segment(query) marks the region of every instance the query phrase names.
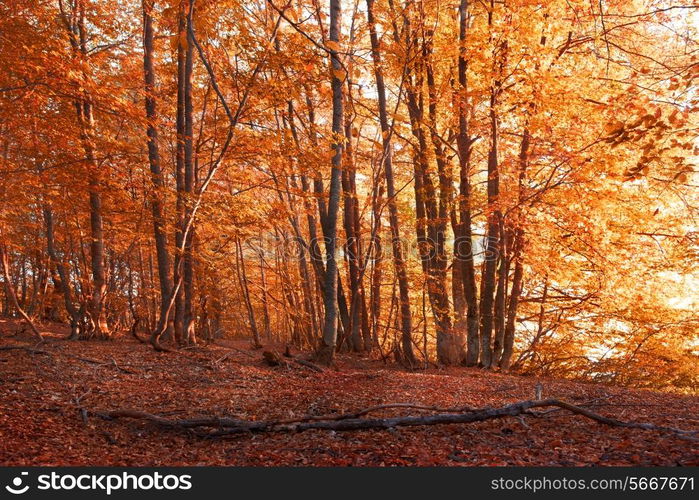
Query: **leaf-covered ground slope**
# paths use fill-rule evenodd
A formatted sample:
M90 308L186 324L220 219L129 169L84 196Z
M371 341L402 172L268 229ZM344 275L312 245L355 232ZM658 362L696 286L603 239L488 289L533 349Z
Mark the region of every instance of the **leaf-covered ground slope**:
M207 415L232 416L250 420L284 418L347 412L378 404L404 402L450 407L470 405L476 407L496 406L532 398L537 379L498 374L463 368L407 372L388 365L351 356L340 356L337 369L318 373L297 363L271 368L262 361L262 353L241 342L159 354L147 346L126 338L113 342L69 342L54 336L35 353L24 349L0 350L0 465L114 465L137 466L192 465L315 465L319 466L448 465L699 465L697 443L659 432L608 427L558 409L537 417L508 418L466 425L441 425L376 431L276 433L205 439L184 431L171 430L137 420L108 420L82 414L80 408L99 411L130 407L173 418ZM691 430L699 429L699 398L687 396L541 378L545 396L563 399L608 416ZM4 321L0 349L15 345L32 347L27 341L7 337L10 330ZM421 412L403 409L385 410L379 416Z

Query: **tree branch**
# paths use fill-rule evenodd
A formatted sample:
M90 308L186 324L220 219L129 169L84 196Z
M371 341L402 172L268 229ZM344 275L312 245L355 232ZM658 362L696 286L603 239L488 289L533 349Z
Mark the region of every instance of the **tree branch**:
M557 399L521 401L497 408L473 409L469 407L449 410L440 408L403 403L380 405L363 409L353 413L321 416L308 416L297 419L258 421L254 421L223 417L204 417L193 419L170 419L157 415L134 409L120 409L109 411L94 411L90 414L106 419L129 418L145 420L164 427L184 429L216 429L200 431L199 435L210 437L253 432L298 432L313 429L339 431L370 429L388 429L400 426L423 426L428 425L473 423L506 417L515 417L528 414L533 408L557 407L609 426L658 431L672 433L678 438L699 441L695 435L698 431L685 430L648 423L621 421ZM442 412L431 415L416 416L408 415L385 418L360 418L368 413L391 408L410 408Z

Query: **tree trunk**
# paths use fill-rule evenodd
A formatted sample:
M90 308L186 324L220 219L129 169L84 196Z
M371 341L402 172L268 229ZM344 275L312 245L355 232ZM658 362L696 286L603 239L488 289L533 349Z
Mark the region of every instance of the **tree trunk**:
M503 351L506 315L505 309L506 307L509 269L508 264L509 263L507 250L508 244L504 224L501 217L500 224L500 245L499 266L497 274L497 287L495 296L494 311L494 323L495 335L493 345L493 354L491 362L491 366L499 366L500 359Z
M337 237L337 220L341 191L343 112L343 81L346 75L337 50L330 48L331 59L332 113L333 150L332 165L325 235L326 245L326 265L324 299L325 313L322 342L318 354L318 359L327 364L332 363L337 337L337 288L338 280L336 259L335 254ZM330 0L330 23L329 38L331 42L339 43L341 16L341 0Z
M432 61L432 31L426 30L422 43L422 54L428 93L428 103L427 107L430 136L437 166L439 186L439 195L435 194L436 214L430 221L435 239L431 244L432 249L431 278L432 285L427 290L432 292L431 300L438 332L438 357L443 364L458 364L463 358L463 349L460 332L455 332L453 327L447 285L447 268L448 260L446 250L446 233L452 199L453 184L438 131L437 108L438 92L437 92Z
M529 158L529 151L531 139L529 129L525 127L522 138L519 157L518 194L518 202L517 209L510 215L514 220L514 240L512 244L512 248L514 267L513 281L509 299L503 344L503 351L500 363L501 370L509 370L513 352L516 316L519 299L522 291L523 271L523 251L525 235L523 224L523 205L525 194L525 179Z
M300 274L302 281L304 300L304 306L307 318L308 341L313 343L319 336L318 319L316 315L316 309L314 304L313 285L312 279L308 268L307 255L309 252L305 243L297 213L293 209L290 218L290 222L294 231L299 252L299 257L298 261ZM315 228L315 220L311 214L311 209L310 204L306 198L306 194L309 190L309 183L306 175L301 174L301 184L303 195L303 204L308 215L307 218L309 228ZM288 124L298 152L302 151L294 119L294 108L293 101L288 100ZM293 187L297 189L296 177L292 176ZM313 259L313 247L310 247L311 259ZM311 239L311 246L317 243ZM316 275L320 277L323 273L317 272ZM290 208L292 201L290 195L289 200Z
M468 366L474 366L478 363L479 353L479 329L478 290L476 285L472 235L472 221L470 201L471 195L470 179L471 157L471 147L474 140L470 137L468 115L469 111L467 94L468 88L468 62L466 54L466 39L469 26L468 0L461 0L459 7L459 42L460 46L458 64L458 95L456 96L458 113L458 128L457 143L459 162L459 201L458 205L459 221L454 227L455 242L454 247L455 263L459 268L466 306L466 352L464 363Z
M168 247L164 206L164 192L165 186L160 157L157 125L158 121L156 97L156 85L154 63L154 35L152 14L153 0L143 0L142 4L143 12L143 28L145 107L147 120L147 140L149 163L153 188L150 202L152 211L154 237L156 250L158 274L160 287L160 307L159 316L166 317L173 286L170 276L171 260Z
M361 329L361 316L362 304L364 300L360 274L361 256L359 249L359 236L356 232L355 218L355 206L357 202L355 180L355 174L352 151L352 121L345 118L345 167L342 171L342 187L344 199L343 221L346 239L346 250L349 266L349 288L350 292L349 319L350 330L349 335L353 351L360 352L364 350L364 346ZM348 83L348 94L350 88Z
M496 284L496 268L498 260L500 247L499 229L500 223L500 213L498 207L499 180L497 158L498 152L497 119L495 111L495 91L493 90L491 96L490 104L491 108L490 117L491 145L488 156L488 174L487 229L486 246L481 291L480 312L481 316L480 333L480 365L486 368L490 367L492 360L492 348L491 344L493 328L494 302L494 295Z
M254 347L258 348L262 346L253 307L250 297L244 256L242 246L239 237L236 237L235 243L236 247L236 258L237 272L242 295L247 309L248 318L253 340Z
M187 41L185 55L184 90L184 178L185 214L184 221L190 221L192 217L192 205L194 198L195 175L194 170L193 143L193 112L192 89L193 59L193 42L189 26L192 22L193 10L192 4L188 1L189 11L187 15ZM195 320L193 308L194 304L194 269L193 242L195 235L194 224L188 232L185 242L183 260L183 289L184 293L183 338L184 343L190 345L196 344ZM185 226L181 229L185 232Z
M494 310L494 296L496 285L496 271L499 254L501 250L500 239L501 214L499 204L498 128L497 99L501 89L500 77L504 66L504 53L506 49L506 42L501 42L493 52L493 68L495 76L491 86L489 113L491 143L488 156L487 205L486 211L487 219L487 229L485 257L481 287L480 313L481 317L480 330L480 365L486 368L490 367L492 363L492 342ZM488 15L488 26L492 28L495 3L491 0Z
M261 290L261 297L263 309L263 325L265 338L267 342L271 342L271 328L268 303L268 294L265 271L265 264L262 251L260 249L260 264Z
M85 7L84 0L78 0L73 6L74 12L70 16L61 9L61 15L68 34L73 52L82 67L81 76L83 83L83 93L74 102L80 133L80 141L88 168L88 183L91 239L90 248L92 283L90 302L90 312L92 323L90 331L80 332L83 337L95 336L103 339L110 338L110 333L106 318L104 303L106 297L105 258L101 187L102 177L95 153L93 103L88 89L88 76L87 72L88 58L87 35L85 20Z
M80 317L79 313L73 302L69 275L61 258L58 256L55 245L55 236L53 212L50 206L46 205L43 209L47 243L47 251L52 262L56 267L60 279L61 289L64 300L65 307L69 317L71 330L70 339L77 339L80 335L80 331L79 327Z
M424 106L422 94L419 90L422 85L422 76L418 73L417 81L412 81L410 68L406 68L408 72L407 97L412 133L415 139L415 151L413 162L415 175L416 231L424 271L427 276L427 288L436 327L438 361L448 366L458 362L453 333L448 295L446 287L446 261L445 244L446 218L440 219L437 201L437 192L429 172L428 147L422 124L424 116ZM410 33L409 25L406 20L405 32Z
M188 52L192 50L187 28L187 0L180 0L178 19L177 79L176 132L176 189L177 193L176 206L177 219L176 223L175 240L176 248L173 269L173 281L176 287L174 305L174 322L175 338L177 342L184 342L185 333L184 276L184 254L183 250L186 246L184 239L184 234L186 219L185 170L185 154L186 131L185 102Z
M363 313L366 310L362 278L363 274L358 203L356 187L356 171L354 162L353 137L358 134L354 129L353 118L354 114L352 90L354 83L352 79L354 64L352 53L352 49L355 38L355 23L356 3L350 24L349 49L349 54L345 64L347 69L344 114L344 132L345 136L344 153L344 160L342 172L343 208L343 222L346 240L345 249L348 265L349 288L350 292L349 303L349 331L347 336L351 341L351 346L355 353L370 349L371 344L365 345Z
M315 219L309 211L308 219L309 223L309 232L311 253L321 293L325 295L326 272L321 253L319 241L316 230ZM328 207L325 201L323 182L321 176L317 175L313 178L313 187L318 206L319 218L323 239L326 243L330 238L329 227L327 222L328 214ZM341 278L338 273L336 280L337 298L337 306L340 322L338 326L338 332L350 331L348 310ZM311 143L315 148L319 147L315 127L315 110L309 93L306 94L306 102L308 110L309 130ZM307 191L306 185L303 191Z
M382 160L386 182L388 208L394 268L398 283L400 307L400 321L402 350L405 361L411 365L415 364L412 341L412 323L408 281L406 264L401 243L401 237L396 200L396 194L392 162L392 150L391 137L392 131L389 126L385 86L382 67L382 59L373 11L374 0L367 0L367 12L370 34L374 71L377 88L379 111L379 117L382 135Z
M36 327L31 319L19 304L16 293L11 280L9 265L9 257L4 242L0 242L0 257L2 272L4 278L7 295L17 311L27 324L40 342L44 340L42 335Z
M523 270L522 258L523 230L518 228L515 233L515 241L513 245L513 255L512 259L515 265L512 282L512 286L508 303L507 314L503 343L503 351L500 360L500 369L506 371L509 369L513 353L516 316L519 298L522 290Z
M371 252L371 261L370 306L371 337L373 346L377 347L379 344L379 329L381 310L381 282L383 275L383 254L381 232L381 212L379 207L380 201L383 197L383 185L380 184L373 187L375 192L372 202L373 227L372 231ZM377 184L379 183L380 176L374 176Z

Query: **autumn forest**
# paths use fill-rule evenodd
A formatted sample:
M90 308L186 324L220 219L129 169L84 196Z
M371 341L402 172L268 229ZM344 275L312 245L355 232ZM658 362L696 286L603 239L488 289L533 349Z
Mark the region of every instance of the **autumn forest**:
M145 450L106 460L98 445L64 460L40 450L19 456L20 442L40 435L39 424L20 423L9 414L50 405L51 418L118 448L136 425L187 443L202 434L264 433L270 439L266 453L239 441L244 457L230 458L221 442L212 443L208 462L256 465L302 463L371 464L515 464L511 457L484 439L470 450L423 456L435 438L475 426L486 434L514 417L512 443L534 431L519 417L533 414L542 434L561 435L557 464L692 462L699 405L699 8L689 0L0 0L0 369L1 427L18 432L16 443L0 446L0 464L150 463ZM366 458L352 439L339 444L343 459L304 448L309 435L326 436L327 429L356 432L376 456ZM584 451L588 437L569 444L554 420L563 413L573 435L620 433L628 451ZM381 451L374 430L414 425L416 451ZM281 439L307 451L276 454ZM249 389L221 396L234 378ZM173 460L190 464L200 459L185 454ZM48 386L61 395L48 405ZM534 452L531 464L550 460Z

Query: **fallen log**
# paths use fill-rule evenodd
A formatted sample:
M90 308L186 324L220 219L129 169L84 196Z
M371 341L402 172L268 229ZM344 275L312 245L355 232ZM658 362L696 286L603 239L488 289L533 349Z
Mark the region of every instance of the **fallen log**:
M428 411L450 413L458 413L470 411L474 411L474 409L468 406L453 408L446 408L435 406L429 406L410 403L389 403L369 407L350 413L335 414L315 415L308 415L301 417L277 421L276 424L284 424L308 421L339 420L358 418L368 414L387 409L403 408L414 409L424 411Z
M376 406L348 414L318 417L309 416L298 419L253 421L222 417L206 417L191 419L170 419L143 411L130 409L120 409L109 411L92 411L93 415L107 419L127 418L142 419L164 427L186 429L197 429L202 428L217 429L197 433L201 436L209 437L243 433L276 432L298 432L312 429L338 431L381 429L390 429L402 426L419 426L445 424L463 424L507 417L516 417L528 414L533 408L557 407L609 426L659 431L671 433L681 438L695 441L699 440L695 435L699 430L691 431L645 423L623 421L601 415L575 405L555 399L521 401L497 408L468 409L460 412L438 413L430 415L408 415L384 418L360 418L368 413L388 408L405 407L428 409L433 408L403 403Z

